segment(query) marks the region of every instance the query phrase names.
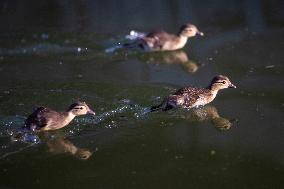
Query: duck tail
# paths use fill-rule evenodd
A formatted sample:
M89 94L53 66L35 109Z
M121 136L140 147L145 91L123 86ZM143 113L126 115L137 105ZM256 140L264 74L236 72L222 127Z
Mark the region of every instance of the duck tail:
M131 31L130 31L129 35L126 35L125 38L131 41L132 41L132 42L121 44L116 45L112 47L105 49L105 52L108 53L112 53L120 49L126 48L128 49L137 48L138 45L139 47L142 46L138 43L137 42L141 39L146 36L146 34L141 32L138 32L133 30Z
M142 41L140 40L136 40L136 41L128 43L124 43L122 46L123 48L130 49L135 49L139 50L139 49L143 51L144 51L146 50Z
M113 46L106 49L105 50L106 53L113 53L119 49L123 48L123 45L118 44L118 45Z
M125 43L121 46L124 48L132 49L130 48L136 48L137 46L137 41L133 41L135 42Z
M164 101L164 102L159 105L155 106L153 106L150 108L150 112L159 111L159 110L166 111L167 111L174 108L175 107L169 104Z
M132 49L137 47L137 43L135 40L134 42L119 44L106 49L105 50L106 53L113 53L118 50L121 49L125 49L123 48L128 49Z

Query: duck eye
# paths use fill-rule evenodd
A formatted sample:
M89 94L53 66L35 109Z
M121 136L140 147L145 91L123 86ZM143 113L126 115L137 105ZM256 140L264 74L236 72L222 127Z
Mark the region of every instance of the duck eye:
M226 84L226 81L221 82L224 84Z
M80 107L81 111L83 108L84 107Z

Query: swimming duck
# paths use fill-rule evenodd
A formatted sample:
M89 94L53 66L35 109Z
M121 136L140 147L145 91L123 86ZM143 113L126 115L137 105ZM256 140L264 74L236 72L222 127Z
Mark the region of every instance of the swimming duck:
M212 80L209 86L210 87L205 88L187 87L182 88L178 90L173 94L168 96L164 100L160 105L151 107L151 111L155 111L161 109L164 111L174 108L180 107L185 108L192 108L196 107L203 106L213 101L217 94L219 90L227 88L235 88L237 87L233 84L232 84L228 77L221 75L216 75Z
M91 110L85 102L78 102L71 104L67 110L68 111L62 112L58 112L48 108L44 107L39 107L30 115L28 117L25 122L25 126L22 128L25 130L29 130L38 132L41 131L46 131L59 129L66 126L77 116L81 115L90 114L95 115L95 112Z
M170 34L162 30L148 33L149 34L143 35L143 34L136 38L133 43L127 43L123 44L123 47L128 48L140 48L146 51L170 51L180 49L184 47L187 42L188 38L193 37L197 35L204 36L203 32L200 32L195 25L191 24L188 23L181 26L179 32L176 34Z

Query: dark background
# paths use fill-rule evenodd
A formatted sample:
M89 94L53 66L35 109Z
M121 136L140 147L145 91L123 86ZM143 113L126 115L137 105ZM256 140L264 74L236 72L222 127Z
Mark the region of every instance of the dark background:
M49 29L59 31L75 31L80 32L85 31L103 33L122 31L127 31L132 28L143 29L149 29L157 27L162 27L166 29L175 28L186 22L196 23L200 27L218 28L226 30L240 28L247 28L254 30L283 27L284 17L283 13L284 3L280 0L220 0L216 1L206 0L199 1L189 0L178 0L174 1L168 0L161 0L145 1L135 0L129 1L125 0L117 1L106 0L102 1L90 0L51 0L47 1L43 0L27 0L23 1L19 0L2 0L0 10L1 31L31 31Z

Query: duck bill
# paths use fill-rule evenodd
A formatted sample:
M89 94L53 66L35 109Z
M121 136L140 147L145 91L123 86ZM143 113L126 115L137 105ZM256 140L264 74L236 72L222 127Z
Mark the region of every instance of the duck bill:
M201 36L204 36L204 33L200 31L197 31L197 34Z
M234 84L230 84L229 87L230 88L237 88Z
M88 110L88 114L96 115L96 113L90 109Z

